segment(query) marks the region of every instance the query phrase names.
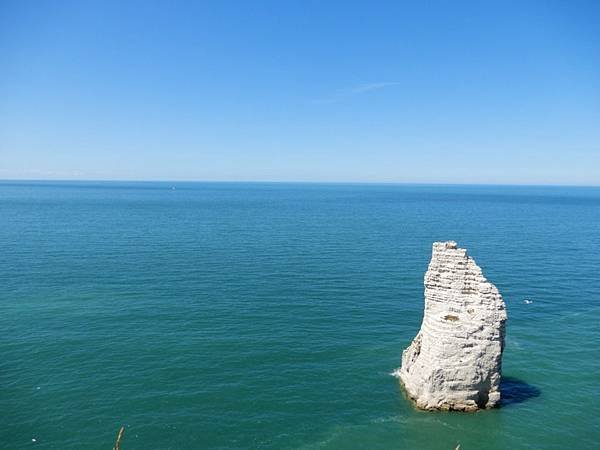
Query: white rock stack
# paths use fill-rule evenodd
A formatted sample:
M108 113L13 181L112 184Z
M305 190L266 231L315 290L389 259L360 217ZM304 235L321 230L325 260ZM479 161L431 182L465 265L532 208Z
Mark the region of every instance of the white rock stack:
M457 248L456 242L434 242L432 257L425 278L425 310L421 329L409 347L403 351L401 368L397 373L410 397L415 400L417 407L429 410L455 410L472 411L495 406L500 401L501 360L504 344L506 313L505 304L497 288L484 277L481 270L464 249Z

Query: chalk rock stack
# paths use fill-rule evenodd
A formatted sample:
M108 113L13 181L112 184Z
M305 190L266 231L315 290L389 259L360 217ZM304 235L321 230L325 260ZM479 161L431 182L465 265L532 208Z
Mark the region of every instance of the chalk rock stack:
M416 403L418 408L430 410L455 410L472 411L495 406L500 401L501 360L504 344L506 313L505 304L497 288L484 277L481 270L465 249L457 248L456 242L434 242L431 262L425 275L425 305L424 316L420 331L402 355L402 365L398 373L407 393Z

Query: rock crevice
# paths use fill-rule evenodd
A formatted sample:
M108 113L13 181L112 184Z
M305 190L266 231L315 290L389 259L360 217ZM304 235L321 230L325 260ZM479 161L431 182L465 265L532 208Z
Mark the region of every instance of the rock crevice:
M464 249L458 248L456 242L434 242L431 261L425 276L425 305L423 321L420 330L409 347L403 351L402 365L398 373L407 393L420 409L460 410L469 411L496 406L500 399L501 360L504 345L506 310L504 302L497 288L484 277L482 271Z

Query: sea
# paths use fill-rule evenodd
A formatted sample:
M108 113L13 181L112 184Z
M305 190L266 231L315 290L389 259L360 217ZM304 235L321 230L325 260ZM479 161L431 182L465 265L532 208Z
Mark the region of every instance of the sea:
M125 427L120 449L456 449L600 449L600 188L586 187L363 184L135 182L4 182L0 182L0 449L111 449L119 429ZM400 365L402 352L419 330L423 312L423 280L434 241L454 240L468 251L505 298L508 314L501 407L474 413L417 411L392 373Z

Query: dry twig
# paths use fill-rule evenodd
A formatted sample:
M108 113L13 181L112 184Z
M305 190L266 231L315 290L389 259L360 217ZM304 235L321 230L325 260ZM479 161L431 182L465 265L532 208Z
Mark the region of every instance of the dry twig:
M121 427L118 433L116 440L115 445L113 448L113 450L121 450L120 443L121 445L121 440L124 434L125 428L123 427Z

